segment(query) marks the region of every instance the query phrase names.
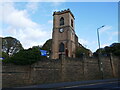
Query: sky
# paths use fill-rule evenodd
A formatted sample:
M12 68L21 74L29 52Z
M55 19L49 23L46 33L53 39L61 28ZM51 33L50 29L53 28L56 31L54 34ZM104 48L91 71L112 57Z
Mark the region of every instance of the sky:
M97 29L103 25L105 25L106 26L100 29L99 30L100 42L101 48L111 45L113 43L118 42L118 3L116 2L7 2L3 3L0 3L0 37L4 37L11 36L19 40L25 49L27 49L33 46L43 45L48 39L52 38L53 20L53 16L52 16L54 11L60 11L69 8L74 15L75 17L75 31L79 39L79 42L84 46L89 49L93 52L97 50L98 48L97 33Z

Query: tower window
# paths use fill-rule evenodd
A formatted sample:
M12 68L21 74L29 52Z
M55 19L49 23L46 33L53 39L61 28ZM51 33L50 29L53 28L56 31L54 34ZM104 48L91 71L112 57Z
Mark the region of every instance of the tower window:
M59 52L64 52L64 44L62 43L60 43L59 48Z
M73 28L73 20L71 18L71 25Z
M62 16L60 19L60 26L63 25L64 25L64 18Z

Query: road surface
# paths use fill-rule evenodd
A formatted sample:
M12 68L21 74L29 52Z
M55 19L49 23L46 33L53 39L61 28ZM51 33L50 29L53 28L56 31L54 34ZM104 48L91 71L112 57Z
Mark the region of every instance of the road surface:
M105 90L112 90L110 89L115 90L120 90L120 81L115 81L111 82L104 82L98 83L100 82L91 84L81 85L71 86L59 88L58 90L62 90L71 89L81 89L79 90L84 89L97 89L102 90L100 89Z
M20 87L8 88L4 88L1 90L39 90L44 89L42 90L46 89L50 90L48 89L53 90L59 90L74 89L79 89L77 90L81 89L79 90L84 89L91 89L98 90L96 89L103 90L112 90L110 89L114 90L118 90L118 89L120 90L120 80L118 79L107 79L103 80L96 80L82 81L68 82L57 83L45 84L35 85Z

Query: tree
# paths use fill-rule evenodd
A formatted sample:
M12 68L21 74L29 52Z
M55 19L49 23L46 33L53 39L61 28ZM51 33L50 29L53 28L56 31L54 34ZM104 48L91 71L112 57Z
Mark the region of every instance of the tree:
M42 49L47 51L49 56L51 53L52 41L52 39L49 39L49 41L48 39L42 47Z
M6 38L2 38L2 51L7 53L8 55L12 55L18 52L23 49L22 44L20 43L21 42L16 39L12 37L4 37Z
M83 55L88 56L92 53L89 49L87 49L80 44L79 45L76 50L76 54L75 52L77 58L83 57Z
M42 57L40 52L39 49L34 47L35 48L30 48L25 50L21 50L17 53L15 54L11 57L3 61L4 62L9 63L13 63L19 65L29 65L34 63L47 57Z
M95 50L97 51L93 54L96 55L97 55L100 51L102 56L103 55L108 56L111 52L113 55L120 56L120 43L114 43L109 46L106 46L103 48Z
M42 47L42 49L47 50L47 51L51 50L52 43L52 39L49 39L49 41L48 39Z
M4 59L9 58L9 55L7 53L3 52L2 51L2 56Z

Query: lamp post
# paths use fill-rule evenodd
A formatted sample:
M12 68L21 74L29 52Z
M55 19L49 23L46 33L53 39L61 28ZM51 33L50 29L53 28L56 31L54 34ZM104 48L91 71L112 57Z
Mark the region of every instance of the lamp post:
M102 26L98 28L97 29L98 42L99 47L98 56L98 60L99 68L101 72L102 76L102 80L104 75L103 74L103 69L102 62L100 58L101 51L100 50L100 42L99 33L99 29L103 28L105 25Z

